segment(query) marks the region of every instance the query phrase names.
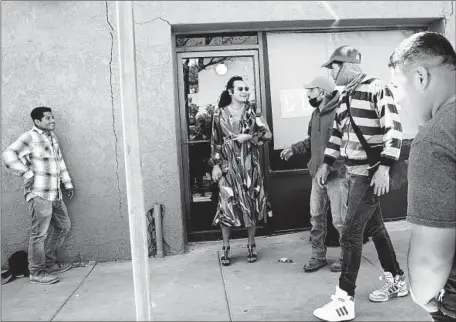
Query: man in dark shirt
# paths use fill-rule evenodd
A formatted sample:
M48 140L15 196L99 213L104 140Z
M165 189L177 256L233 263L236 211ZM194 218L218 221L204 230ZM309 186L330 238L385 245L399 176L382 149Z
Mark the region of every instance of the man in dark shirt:
M323 162L325 148L331 135L340 95L331 79L327 77L318 76L308 84L304 85L309 100L309 104L315 108L308 126L308 136L305 140L297 142L281 152L281 159L288 160L292 155L303 154L310 154L311 158L308 164L309 172L312 178L312 186L310 199L311 227L312 253L309 261L303 268L305 272L314 272L327 264L326 256L327 250L325 242L328 230L327 219L327 211L331 210L333 224L341 236L347 208L348 182L343 158L339 158L331 168L331 173L324 187L320 187L315 180L316 172ZM340 272L342 268L342 257L337 260L329 267L332 272Z
M439 33L423 32L414 35L403 41L395 50L390 58L389 65L391 69L393 89L397 102L415 113L420 130L413 142L409 158L408 187L408 201L407 220L412 224L412 228L408 259L408 265L411 293L415 302L428 311L435 321L456 321L456 265L455 261L456 227L456 89L456 53L449 41Z

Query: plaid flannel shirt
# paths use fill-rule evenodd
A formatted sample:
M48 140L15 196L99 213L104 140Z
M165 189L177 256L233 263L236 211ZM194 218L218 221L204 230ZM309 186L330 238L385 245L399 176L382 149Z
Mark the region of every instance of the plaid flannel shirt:
M25 180L34 176L34 180L31 188L24 188L24 195L27 201L36 196L52 201L63 199L60 184L63 183L66 189L73 189L73 185L61 152L56 135L52 131L48 134L34 126L30 131L23 133L15 142L5 149L2 156L3 161L6 167L14 171L15 175L22 176Z

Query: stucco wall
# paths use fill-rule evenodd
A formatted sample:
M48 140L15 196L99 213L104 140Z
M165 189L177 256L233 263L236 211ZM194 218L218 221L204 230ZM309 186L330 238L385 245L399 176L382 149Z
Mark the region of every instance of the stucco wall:
M115 2L93 1L77 2L44 1L40 2L2 2L2 87L2 151L22 133L33 126L29 113L33 107L42 105L52 107L56 118L56 130L76 191L75 198L66 201L73 227L63 252L64 256L74 258L81 254L84 259L93 259L101 261L130 258L130 254L119 87L119 73ZM179 166L180 162L177 146L178 127L174 97L167 92L175 86L172 66L165 63L172 61L171 34L169 24L157 33L163 37L156 37L156 30L138 25L137 35L138 49L138 86L141 126L141 140L146 212L156 201L165 205L164 222L165 253L170 254L184 252ZM22 180L2 166L2 266L6 263L7 257L14 251L27 248L30 219L21 188Z
M130 254L123 165L121 119L119 104L118 67L117 48L113 45L104 2L27 1L23 2L2 2L2 151L22 133L33 126L29 113L33 107L45 105L52 108L56 119L56 130L76 191L74 198L66 201L73 227L64 251L65 255L72 258L81 254L84 259L108 260L129 258ZM30 219L21 188L22 180L2 166L2 265L10 253L19 249L26 249ZM114 45L117 41L114 34Z
M332 20L336 17L341 20L349 20L370 19L387 21L392 19L439 18L447 18L445 33L455 46L455 34L454 1L135 1L135 20L139 23L149 22L160 18L172 25L176 30L181 25L211 24L215 27L227 23L233 23L237 24L246 23L254 28L269 29L278 25L274 22L292 22L292 26L299 27L299 22L309 20Z
M173 64L173 51L170 25L158 19L155 23L147 24L136 24L135 27L138 91L143 159L142 160L145 195L145 204L150 205L158 201L164 205L163 226L165 252L173 254L184 252L184 242L183 211L181 191L181 159L178 146L180 129L177 99L175 89L177 85Z
M445 19L444 20L443 32L447 37L455 48L456 48L456 16L455 18L456 11L455 13L456 7L456 1L452 1L443 11Z

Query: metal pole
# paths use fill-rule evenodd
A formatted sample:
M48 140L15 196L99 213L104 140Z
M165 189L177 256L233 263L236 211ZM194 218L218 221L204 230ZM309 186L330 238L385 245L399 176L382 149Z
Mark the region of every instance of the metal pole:
M158 203L157 202L154 206L154 210L155 228L156 236L157 256L159 258L163 258L164 256L163 242L162 227L162 210L161 212L162 205Z
M150 293L150 285L148 263L148 253L146 221L144 202L143 183L139 137L139 117L137 99L136 72L135 45L133 10L133 1L116 1L120 68L120 79L123 133L125 163L130 235L136 312L136 321L152 321L152 311Z

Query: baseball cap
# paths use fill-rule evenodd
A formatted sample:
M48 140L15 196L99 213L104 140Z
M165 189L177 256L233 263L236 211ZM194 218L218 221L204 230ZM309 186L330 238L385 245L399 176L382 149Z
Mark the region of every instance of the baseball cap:
M307 84L303 84L303 87L307 89L317 88L317 87L324 90L328 93L332 93L335 89L335 85L333 80L323 76L316 76L311 82Z
M331 68L331 63L335 61L346 62L358 64L362 63L361 62L361 54L357 49L353 47L348 45L344 45L344 46L339 47L334 51L329 60L329 61L322 65L321 67L330 68Z

